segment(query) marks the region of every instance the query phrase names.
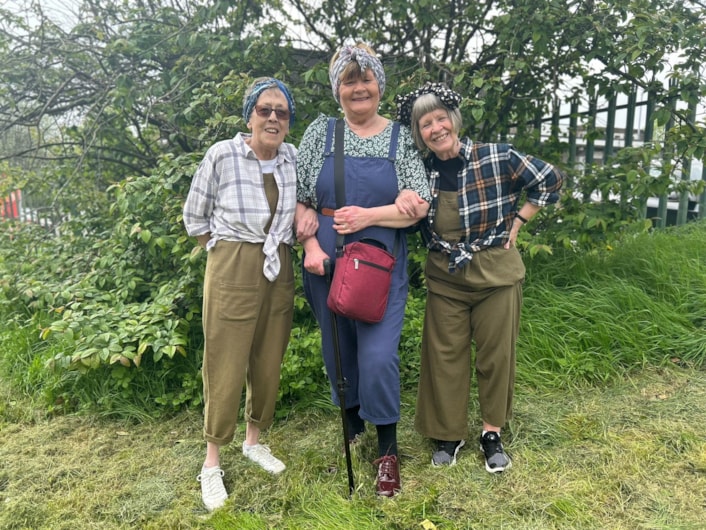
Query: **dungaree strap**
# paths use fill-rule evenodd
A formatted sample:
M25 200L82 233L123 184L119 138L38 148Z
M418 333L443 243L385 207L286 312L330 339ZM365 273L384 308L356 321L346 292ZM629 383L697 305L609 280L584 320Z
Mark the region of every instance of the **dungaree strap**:
M400 123L395 121L393 124L393 128L391 133L390 148L388 158L391 162L394 162L396 158L396 154L398 142L398 138L400 126Z

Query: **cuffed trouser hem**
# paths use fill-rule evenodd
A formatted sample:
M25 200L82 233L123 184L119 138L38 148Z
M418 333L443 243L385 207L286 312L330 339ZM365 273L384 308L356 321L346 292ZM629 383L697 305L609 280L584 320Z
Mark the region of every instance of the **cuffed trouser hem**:
M233 436L225 438L217 438L209 435L204 432L203 435L204 440L209 443L212 443L218 446L223 446L227 445L233 441Z
M274 422L274 418L270 418L269 420L256 420L246 415L245 420L246 422L263 431L271 427Z

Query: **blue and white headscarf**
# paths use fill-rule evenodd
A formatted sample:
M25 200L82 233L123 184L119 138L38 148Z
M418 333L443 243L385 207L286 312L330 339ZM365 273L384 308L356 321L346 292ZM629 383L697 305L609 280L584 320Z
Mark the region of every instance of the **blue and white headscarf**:
M340 78L346 66L353 61L357 62L362 72L370 68L378 83L381 98L385 89L386 80L383 65L379 59L364 49L347 45L342 47L336 60L329 70L329 77L334 97L336 101L340 103L339 91L341 80Z
M290 115L289 123L290 127L294 124L295 116L295 104L292 96L286 85L282 82L274 78L267 78L256 83L245 97L243 103L243 117L246 122L249 120L260 94L265 90L273 88L278 88L286 98Z

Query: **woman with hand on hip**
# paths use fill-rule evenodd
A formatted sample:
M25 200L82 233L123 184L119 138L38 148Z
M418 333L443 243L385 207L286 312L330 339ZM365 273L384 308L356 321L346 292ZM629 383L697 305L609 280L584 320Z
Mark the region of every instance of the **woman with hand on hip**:
M432 465L453 465L469 431L467 415L471 373L471 347L475 341L475 368L483 426L479 441L488 473L501 472L512 465L500 440L500 431L512 414L516 342L518 336L525 268L515 243L519 231L541 208L558 200L563 177L557 168L534 157L519 153L509 144L479 143L459 136L462 123L459 107L461 96L440 83L428 83L409 95L397 97L398 119L411 127L413 138L419 149L426 152L425 162L433 198L428 217L421 224L422 234L429 250L425 270L427 292L415 426L421 434L435 440ZM397 202L401 212L411 212L423 201L411 192L403 192ZM518 211L520 196L527 198Z

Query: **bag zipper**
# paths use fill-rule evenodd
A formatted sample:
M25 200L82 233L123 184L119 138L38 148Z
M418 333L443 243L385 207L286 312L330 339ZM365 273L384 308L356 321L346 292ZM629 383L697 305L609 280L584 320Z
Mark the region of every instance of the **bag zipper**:
M354 269L357 270L359 269L359 264L362 264L388 272L390 271L390 269L386 267L376 263L358 259L359 258L354 258Z

